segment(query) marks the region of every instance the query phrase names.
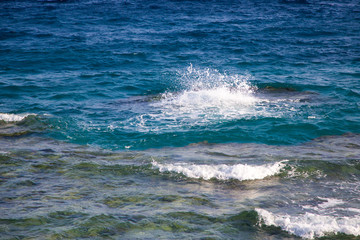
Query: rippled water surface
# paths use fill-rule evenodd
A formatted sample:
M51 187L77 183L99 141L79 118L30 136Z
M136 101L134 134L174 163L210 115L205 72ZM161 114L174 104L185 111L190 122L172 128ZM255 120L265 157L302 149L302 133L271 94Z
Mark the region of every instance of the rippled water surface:
M0 239L302 239L358 239L360 234L360 3L356 0L336 1L261 0L249 1L105 1L99 0L37 1L0 1Z

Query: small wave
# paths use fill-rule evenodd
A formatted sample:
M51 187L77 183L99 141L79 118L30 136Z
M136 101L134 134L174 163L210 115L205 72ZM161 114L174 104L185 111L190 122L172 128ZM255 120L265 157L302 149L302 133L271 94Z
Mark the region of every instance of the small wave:
M174 172L183 174L190 178L200 178L208 180L215 178L219 180L223 180L236 179L241 181L246 180L251 180L262 179L280 173L280 170L286 165L282 162L277 162L273 164L269 164L257 166L253 166L245 164L228 165L224 164L216 165L205 165L207 164L200 165L185 163L163 164L158 163L153 160L152 165L157 168L158 168L160 172Z
M269 226L272 225L280 227L284 230L295 235L299 236L303 238L312 239L317 237L321 237L325 236L330 233L343 233L358 236L360 235L360 218L338 217L306 213L302 215L296 216L291 216L286 214L282 215L274 214L266 210L262 209L255 209L259 215L264 224Z
M36 116L36 114L27 113L25 114L14 114L4 113L0 113L0 121L11 122L19 122L25 119L26 117L31 116Z
M0 136L9 137L13 137L24 136L33 133L37 132L41 132L48 128L48 124L44 121L44 116L48 116L46 114L42 115L32 114L30 113L18 114L0 113Z

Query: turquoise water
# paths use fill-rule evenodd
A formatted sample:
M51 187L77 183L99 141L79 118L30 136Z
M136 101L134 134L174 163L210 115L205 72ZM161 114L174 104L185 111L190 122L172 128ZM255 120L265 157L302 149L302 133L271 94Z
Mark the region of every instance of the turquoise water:
M22 238L47 239L51 238L168 239L289 239L308 238L355 239L360 236L360 136L360 4L358 0L334 1L131 1L74 0L62 1L23 1L0 1L0 211L0 236L5 239Z

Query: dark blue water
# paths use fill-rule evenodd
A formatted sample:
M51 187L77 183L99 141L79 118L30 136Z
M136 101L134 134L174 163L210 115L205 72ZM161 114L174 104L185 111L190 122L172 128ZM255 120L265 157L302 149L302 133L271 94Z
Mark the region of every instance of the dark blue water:
M326 183L308 187L313 189L330 184L356 185L355 192L348 193L356 200L341 199L340 195L328 196L325 189L321 197L311 193L309 198L328 203L331 207L344 204L343 208L359 209L359 176L360 82L360 0L328 1L267 0L241 1L170 1L96 0L32 1L0 1L0 135L3 153L15 162L24 157L19 153L27 149L31 152L47 149L60 152L60 160L73 162L67 158L68 144L93 149L88 151L113 151L112 154L124 152L149 156L128 163L157 169L153 174L139 170L146 183L155 176L158 186L163 185L158 176L165 172L176 172L190 181L220 179L221 184L211 182L219 189L228 179L247 180L252 178L219 166L226 163L237 169L236 164L251 164L274 167L273 171L263 176L278 174L281 169L286 169L286 177L280 176L282 180L294 177L301 182L318 170ZM267 225L274 225L291 234L278 233L277 238L306 237L322 236L322 233L303 230L306 234L285 228L280 222L272 223L261 209L277 214L283 208L268 205L275 199L271 198L263 205L255 204L240 210L260 215ZM238 232L226 236L224 229L217 229L221 234L199 233L187 235L183 232L161 228L142 235L122 235L127 237L152 238L205 237L234 238ZM328 217L339 216L350 221L340 226L352 226L355 230L348 231L332 226L328 232L359 235L359 215L337 211L320 212L321 205L310 213ZM326 179L333 171L321 163L334 161L347 169L344 176ZM9 175L13 166L4 162L3 189L13 188ZM266 230L253 229L248 231L246 237L263 239L272 235ZM14 237L7 230L20 231L9 223L0 222L0 234ZM16 218L21 210L3 205L8 218ZM81 232L77 235L63 235L61 229L55 231L63 237L90 237L89 232ZM302 206L310 206L301 196L288 197ZM36 183L33 175L23 174L19 177ZM216 148L215 154L199 155L198 151L213 153L207 148ZM222 201L222 196L216 195L205 201ZM292 215L295 207L291 206L282 211ZM45 237L31 234L31 228L21 236ZM229 222L227 216L211 223ZM204 169L193 168L191 164L201 163ZM130 171L131 181L137 178L137 173ZM108 236L122 236L117 229ZM174 195L180 198L189 199L181 192ZM9 199L4 190L2 204ZM43 207L39 209L49 214L53 211ZM55 159L43 156L49 164ZM91 157L102 159L102 152ZM142 188L135 187L133 192L143 192ZM340 144L345 149L331 150ZM175 206L170 206L175 212L181 211ZM89 196L93 203L101 201ZM247 170L261 173L263 169ZM150 213L154 203L149 200ZM11 146L16 146L14 152L10 154ZM263 179L262 175L255 174L257 179ZM12 192L16 195L21 191L16 189ZM215 164L217 169L206 168ZM49 228L46 224L39 232ZM241 151L248 151L245 158ZM126 234L134 230L125 229Z

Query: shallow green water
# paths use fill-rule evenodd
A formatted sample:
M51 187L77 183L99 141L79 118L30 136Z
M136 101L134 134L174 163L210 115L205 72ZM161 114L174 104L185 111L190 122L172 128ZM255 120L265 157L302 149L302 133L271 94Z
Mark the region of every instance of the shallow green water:
M326 226L335 233L338 228L340 233L345 231L349 239L355 239L359 226L359 215L358 183L360 174L359 147L360 140L359 135L347 135L321 138L306 144L294 146L273 146L253 144L212 144L202 143L180 148L155 149L146 151L115 152L65 143L45 138L35 137L3 137L0 143L1 147L1 206L3 214L0 220L1 235L5 238L27 238L60 239L77 238L142 239L147 238L176 239L180 238L239 239L297 239L296 235L309 236L321 236ZM261 214L264 209L273 213L275 218L282 216L292 216L294 225L290 224L278 227L266 225ZM274 163L281 162L281 170L268 173L264 178L261 174L261 165ZM242 179L247 174L236 168L237 164L253 166L246 171L253 171L252 175L261 179L250 180ZM224 165L231 169L211 169L210 165L214 167ZM303 213L312 214L308 220L302 217ZM200 174L195 177L188 177L190 172ZM205 180L208 174L214 174L209 180ZM306 231L308 221L313 225ZM344 235L332 238L343 239ZM280 228L289 227L288 232ZM179 168L167 170L170 166Z

